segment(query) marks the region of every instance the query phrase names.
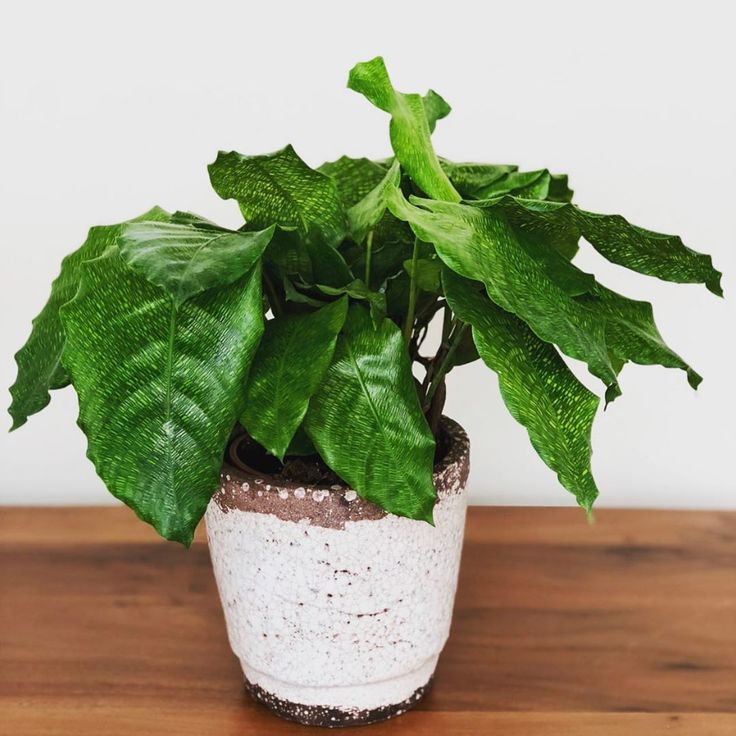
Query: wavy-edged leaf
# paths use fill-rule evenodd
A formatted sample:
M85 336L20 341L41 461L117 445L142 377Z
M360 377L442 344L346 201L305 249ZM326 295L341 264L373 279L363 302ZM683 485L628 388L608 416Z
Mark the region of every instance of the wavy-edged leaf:
M382 57L377 57L369 61L356 64L350 72L348 84L349 88L363 95L373 104L391 115L389 132L393 149L403 168L417 185L430 196L440 200L459 201L460 197L443 170L432 146L430 126L424 100L420 95L399 93L393 88ZM435 114L435 101L429 103L430 113Z
M593 312L606 321L606 339L612 356L622 363L630 361L642 365L656 365L683 370L690 386L696 390L703 378L686 362L665 343L655 323L652 304L648 302L629 299L597 283L592 296L584 295L578 298Z
M387 173L387 168L382 163L364 158L352 158L344 156L332 162L327 162L318 167L318 171L332 178L337 188L338 194L346 211L357 203L378 186Z
M567 174L553 174L546 170L527 172L519 172L517 165L501 165L465 162L457 163L440 158L440 163L453 185L464 199L481 199L501 196L505 194L521 197L562 202L571 202L574 192L569 187Z
M472 326L472 335L480 356L487 366L497 373L503 399L512 416L526 428L533 446L544 462L556 473L561 484L576 496L578 503L589 512L598 493L591 469L591 432L599 401L597 397L579 382L552 345L540 340L523 321L496 305L476 288L477 282L469 282L447 269L443 272L443 284L447 301L458 318Z
M298 230L304 237L313 232L326 244L335 248L345 236L346 226L344 211L334 181L323 173L312 169L298 156L290 144L273 154L246 156L236 152L219 152L216 160L208 166L211 183L218 195L224 199L236 199L247 223L258 228L265 228L274 223L284 228Z
M154 284L168 291L177 306L204 290L234 282L251 269L261 258L274 233L275 225L260 231L230 231L193 218L190 223L143 221L123 224L118 241L120 252L128 266Z
M510 173L518 170L517 165L503 165L467 162L454 162L440 158L440 164L454 186L464 199L475 198L476 192L486 187Z
M276 223L279 228L267 253L281 268L283 276L296 272L283 270L285 263L293 267L296 260L299 260L300 275L311 282L315 279L338 286L348 282L352 276L342 257L336 249L347 233L347 224L344 209L334 181L331 177L310 168L290 145L272 154L257 156L245 156L236 152L219 152L216 161L208 166L212 186L220 197L237 201L249 228L261 229ZM304 262L308 261L311 274L304 274Z
M545 169L531 172L512 171L484 186L476 188L473 194L473 198L478 199L494 198L506 195L523 198L539 200L545 200L552 199L563 202L570 202L574 193L568 186L568 177L564 175L554 175Z
M177 307L168 293L130 270L115 247L102 256L83 265L82 285L76 297L60 310L66 338L63 358L80 399L79 423L88 438L88 455L107 488L166 538L188 544L218 482L224 447L242 407L244 382L263 329L260 265L231 285L202 293Z
M251 368L245 393L245 402L241 422L251 436L276 457L282 459L305 415L312 395L317 388L331 361L337 338L347 315L347 299L343 298L309 313L287 316L267 322L263 338Z
M501 211L515 227L539 236L550 242L557 240L583 237L607 260L643 274L678 283L703 283L713 294L722 295L720 284L721 274L713 266L711 257L688 248L678 236L659 234L631 224L620 215L604 215L587 212L569 203L545 202L522 200L509 196L505 196L498 200L476 205L488 211Z
M114 245L125 223L112 225L92 227L83 245L63 259L59 276L53 282L49 299L43 309L33 320L31 333L26 343L15 355L18 371L16 381L10 390L12 401L9 411L13 419L12 429L16 429L24 424L31 415L43 409L50 402L49 390L61 388L69 384L69 377L61 362L64 340L64 334L59 316L59 309L74 297L79 287L81 267L84 262L99 257L109 247ZM169 214L156 207L130 222L147 221L162 221L169 218Z
M520 243L513 230L500 212L468 205L413 198L410 204L397 189L389 195L389 206L394 215L409 222L420 239L434 244L438 254L445 264L461 276L483 282L492 300L499 306L523 319L542 340L558 345L564 353L587 363L590 370L608 386L609 401L620 393L617 380L617 366L613 362L607 345L605 320L588 309L551 278L544 264L532 257Z
M570 189L568 175L564 174L551 174L549 186L546 199L550 201L554 201L564 203L568 203L572 201L574 194L574 190Z
M599 284L592 275L583 272L547 244L540 233L517 232L520 243L535 260L542 265L547 275L606 324L606 340L611 356L621 365L628 361L644 365L660 365L685 371L690 387L697 388L702 379L684 360L667 346L660 334L654 320L653 309L651 303L630 299Z
M432 480L434 449L434 440L421 410L401 332L390 320L384 320L378 330L374 329L368 314L361 306L353 305L338 341L333 360L318 390L312 398L304 422L305 429L327 464L362 496L394 514L431 521L436 496Z
M367 234L377 226L387 210L386 195L387 189L398 187L400 183L400 166L397 160L376 187L372 189L369 193L347 211L348 227L351 236L355 242L360 243L366 238Z
M592 372L607 384L606 400L611 401L621 394L616 377L626 361L649 365L657 364L685 370L690 385L695 389L701 380L695 371L665 344L655 325L651 305L626 298L598 284L592 276L581 271L546 243L539 235L516 230L509 225L501 210L414 199L421 207L409 204L403 197L393 196L391 207L395 213L402 211L412 224L419 237L434 243L443 262L461 276L483 281L492 300L501 307L523 319L541 340L558 345L565 354L586 362ZM474 212L482 212L480 219Z
M423 98L424 111L426 116L430 132L434 131L437 121L446 117L451 111L450 105L434 90L430 89Z

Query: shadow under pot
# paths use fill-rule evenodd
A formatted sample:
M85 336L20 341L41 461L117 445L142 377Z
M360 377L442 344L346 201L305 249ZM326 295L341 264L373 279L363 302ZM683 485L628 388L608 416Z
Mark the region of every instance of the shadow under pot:
M449 634L464 532L469 454L468 436L456 422L444 417L441 429L442 456L435 465L434 480L438 498L434 512L435 525L389 514L341 484L301 484L252 470L241 461L240 445L245 438L235 438L223 469L221 487L211 500L206 515L207 533L214 572L225 616L230 646L240 661L250 694L281 716L304 724L332 727L373 723L402 713L415 705L426 692Z

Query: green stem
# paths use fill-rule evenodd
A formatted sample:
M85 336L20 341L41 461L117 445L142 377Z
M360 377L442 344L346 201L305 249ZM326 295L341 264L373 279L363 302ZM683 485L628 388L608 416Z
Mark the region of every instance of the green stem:
M447 350L441 362L437 371L433 376L425 398L425 407L429 407L436 391L450 368L452 360L458 348L464 334L468 327L467 323L456 327L453 333Z
M412 256L412 260L408 306L403 332L405 345L408 349L410 343L414 325L414 319L418 289L416 275L419 252L419 239L415 236Z
M367 235L366 244L365 269L365 275L364 279L366 286L370 287L371 264L374 233L372 229Z
M263 281L271 310L273 312L273 316L277 318L281 316L283 312L282 305L274 284L264 267L263 274Z

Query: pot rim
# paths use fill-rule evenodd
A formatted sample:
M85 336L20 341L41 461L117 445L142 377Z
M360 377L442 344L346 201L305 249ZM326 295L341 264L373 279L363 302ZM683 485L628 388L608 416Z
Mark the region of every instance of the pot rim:
M260 486L268 486L273 489L281 489L289 491L302 488L308 491L320 489L342 493L353 489L346 483L334 484L302 482L275 478L267 473L253 469L241 461L237 454L237 450L247 437L242 434L230 441L227 450L227 458L223 464L222 472L241 482L254 483ZM448 469L463 464L467 465L470 447L468 435L459 423L444 414L439 425L449 439L449 446L443 458L434 465L433 478L437 487L439 478L445 474Z

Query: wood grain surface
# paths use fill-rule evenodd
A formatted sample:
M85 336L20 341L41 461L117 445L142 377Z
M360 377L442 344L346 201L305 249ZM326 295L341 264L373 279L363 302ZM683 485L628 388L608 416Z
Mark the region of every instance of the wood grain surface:
M549 736L736 735L736 513L602 510L591 527L576 509L472 508L469 515L454 624L432 691L416 710L395 720L361 729L360 734ZM207 551L201 532L190 550L160 540L124 508L0 508L0 735L146 736L267 735L326 733L281 721L244 695L238 663L229 649Z

